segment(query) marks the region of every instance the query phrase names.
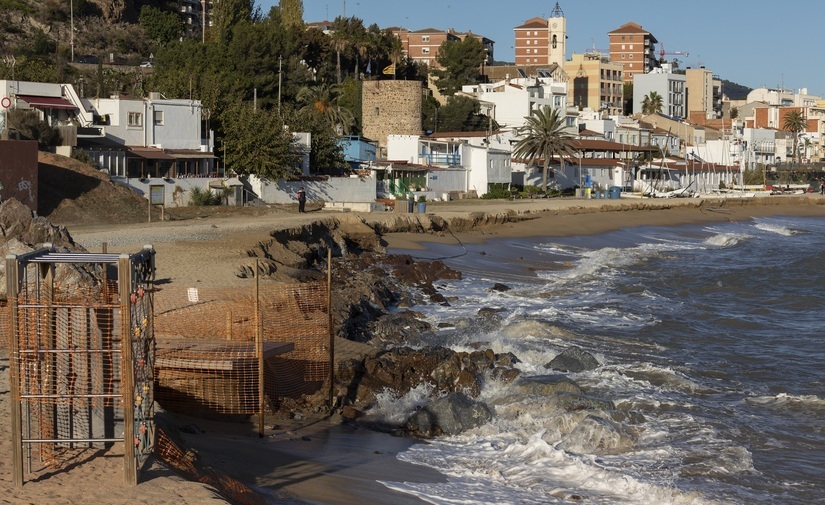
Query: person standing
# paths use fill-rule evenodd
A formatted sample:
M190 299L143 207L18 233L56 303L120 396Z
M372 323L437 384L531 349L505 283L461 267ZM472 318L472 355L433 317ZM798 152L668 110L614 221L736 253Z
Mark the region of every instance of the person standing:
M306 195L305 188L301 187L297 194L298 202L299 206L298 207L299 213L305 213Z

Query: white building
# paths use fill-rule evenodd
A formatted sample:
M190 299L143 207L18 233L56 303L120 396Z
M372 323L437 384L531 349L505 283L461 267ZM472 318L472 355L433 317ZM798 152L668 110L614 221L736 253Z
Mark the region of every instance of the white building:
M426 181L421 181L416 184L415 190L429 193L436 197L451 191L464 192L473 192L480 197L487 193L493 184L509 186L512 178L511 155L509 150L488 147L492 136L485 132L457 132L455 133L441 133L423 137L412 135L389 135L387 143L387 157L389 162L402 162L404 171L419 170L426 171ZM503 145L502 137L495 141ZM503 135L500 131L495 135Z
M664 64L662 68L656 68L647 74L638 73L633 76L633 114L639 114L643 112L642 105L644 98L654 91L662 97L662 108L661 113L669 117L682 119L686 119L686 75L671 73L669 64Z
M547 105L554 109L567 110L567 83L554 81L551 77L529 77L527 78L507 79L494 83L469 85L462 87L462 94L475 98L481 102L482 111L493 117L500 127L504 129L515 129L524 125L526 117L530 115L534 109Z

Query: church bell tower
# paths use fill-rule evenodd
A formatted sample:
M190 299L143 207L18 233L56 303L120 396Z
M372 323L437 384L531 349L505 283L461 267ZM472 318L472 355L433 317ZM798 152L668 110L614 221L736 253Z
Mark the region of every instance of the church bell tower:
M548 59L550 64L556 63L563 68L566 60L566 41L567 37L566 30L566 19L563 12L560 7L557 1L548 21L548 31L549 55Z

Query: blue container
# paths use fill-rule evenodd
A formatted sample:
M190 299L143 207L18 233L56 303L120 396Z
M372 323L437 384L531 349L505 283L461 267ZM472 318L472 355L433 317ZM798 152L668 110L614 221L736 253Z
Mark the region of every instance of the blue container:
M621 196L621 187L615 186L608 188L609 198L612 199L619 199Z
M426 213L426 203L424 202L421 202L417 203L417 209L419 214L423 214Z
M408 203L408 211L409 213L413 213L414 211L415 202L411 199Z

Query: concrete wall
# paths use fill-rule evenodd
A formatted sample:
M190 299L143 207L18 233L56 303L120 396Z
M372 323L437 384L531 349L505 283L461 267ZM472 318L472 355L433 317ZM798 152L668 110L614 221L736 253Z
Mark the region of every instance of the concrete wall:
M36 141L18 141L8 140L0 142L0 182L4 188L0 192L0 199L5 200L14 198L26 205L33 211L38 211L38 145Z
M379 147L378 157L382 158L381 149L387 146L387 136L391 134L412 135L419 135L423 132L421 128L422 100L422 90L421 83L416 81L376 80L363 82L362 97L362 114L363 136L378 141Z
M467 191L467 171L463 168L454 168L433 170L428 174L427 187L428 191L432 193L437 198L442 198L443 193L454 191Z
M284 204L297 203L297 192L301 187L305 188L308 202L345 202L349 203L362 202L374 202L376 197L376 180L372 177L340 177L330 178L325 181L263 181L252 175L247 182L247 187L263 201L267 203Z
M286 204L297 203L297 192L302 186L306 190L308 202L370 203L376 200L376 180L371 177L351 177L331 178L326 181L264 181L251 175L248 180L239 181L235 178L227 182L231 185L241 183L245 187L246 197L242 200L258 199L267 204ZM148 199L150 185L163 185L165 189L165 205L170 207L185 206L189 205L191 189L195 187L205 190L222 182L222 178L192 178L170 179L156 178L144 179L113 177L116 182L126 186Z

